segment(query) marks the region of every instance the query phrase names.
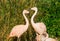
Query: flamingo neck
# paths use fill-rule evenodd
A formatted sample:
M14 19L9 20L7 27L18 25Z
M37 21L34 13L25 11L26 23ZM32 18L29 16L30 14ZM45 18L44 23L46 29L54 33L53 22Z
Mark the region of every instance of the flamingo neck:
M26 16L25 17L25 13L23 13L24 18L25 18L27 28L29 24L29 22Z
M35 16L37 12L37 9L31 18L31 23L34 24L35 24L33 19L34 19Z

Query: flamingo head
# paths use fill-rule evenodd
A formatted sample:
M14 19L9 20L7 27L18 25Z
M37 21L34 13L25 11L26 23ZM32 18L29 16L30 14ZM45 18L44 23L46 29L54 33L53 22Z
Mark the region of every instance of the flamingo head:
M36 11L37 11L37 7L33 7L33 8L30 9Z
M23 10L23 13L28 14L30 12L27 10Z

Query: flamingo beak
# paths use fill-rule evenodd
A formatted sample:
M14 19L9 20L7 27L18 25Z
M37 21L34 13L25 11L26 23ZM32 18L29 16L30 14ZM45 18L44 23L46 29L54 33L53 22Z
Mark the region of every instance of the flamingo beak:
M32 10L37 10L37 7L33 7L33 8L30 9Z

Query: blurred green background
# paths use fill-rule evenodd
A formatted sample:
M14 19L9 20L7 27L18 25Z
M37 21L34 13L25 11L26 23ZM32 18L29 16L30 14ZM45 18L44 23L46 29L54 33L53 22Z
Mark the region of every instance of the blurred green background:
M26 9L28 10L28 9L36 6L38 8L38 12L34 19L35 22L42 22L40 21L44 22L47 28L47 32L49 35L49 37L55 38L59 39L57 40L60 41L60 0L0 0L0 41L8 41L7 38L7 37L9 34L11 30L15 25L24 24L25 24L25 21L23 17L22 12L25 8ZM21 41L34 41L36 36L35 32L31 25L31 22L30 25L28 29L21 37ZM26 15L30 22L31 16L32 16L34 12L32 11L30 11L30 14ZM10 38L9 41L16 41L17 39L15 36L14 38Z

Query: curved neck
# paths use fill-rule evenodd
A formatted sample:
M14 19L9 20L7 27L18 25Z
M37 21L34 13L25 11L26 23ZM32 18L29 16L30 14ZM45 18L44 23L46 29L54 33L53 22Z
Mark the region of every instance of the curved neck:
M33 20L36 14L37 14L37 9L31 18L31 23L34 24L34 20Z
M24 19L25 17L26 24L27 27L29 24L29 22L26 16L25 15L25 13L23 13Z

